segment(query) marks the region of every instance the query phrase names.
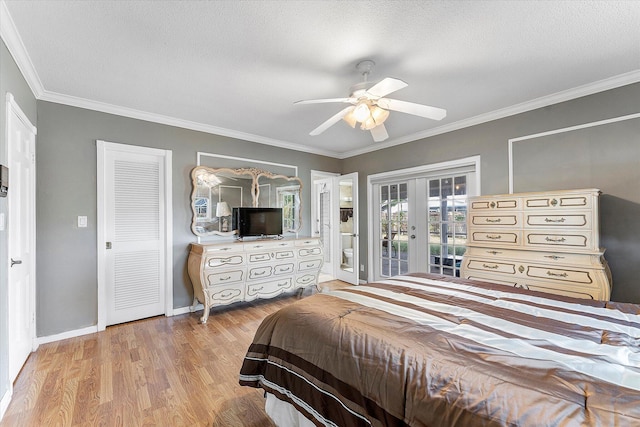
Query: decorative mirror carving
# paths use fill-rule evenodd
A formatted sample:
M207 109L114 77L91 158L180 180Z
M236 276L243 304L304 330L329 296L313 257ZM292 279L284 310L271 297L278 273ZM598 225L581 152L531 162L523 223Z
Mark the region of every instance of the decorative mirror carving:
M213 168L205 166L198 166L191 171L193 187L191 201L193 217L191 230L196 236L230 236L236 233L232 226L231 212L234 207L281 207L283 211L283 234L296 233L301 227L301 201L302 181L297 177L276 174L256 168Z

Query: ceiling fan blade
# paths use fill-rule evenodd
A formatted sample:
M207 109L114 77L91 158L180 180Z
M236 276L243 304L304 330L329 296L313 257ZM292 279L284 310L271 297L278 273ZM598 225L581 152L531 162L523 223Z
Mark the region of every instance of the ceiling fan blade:
M376 98L380 98L398 90L408 86L408 84L401 80L387 77L366 91L366 93Z
M294 104L306 104L329 103L353 103L357 102L357 99L353 98L333 98L329 99L322 99L306 100L302 100L294 102Z
M446 110L440 108L419 104L397 100L386 98L377 99L377 105L382 108L419 116L435 120L440 120L446 117Z
M387 139L389 136L383 123L370 130L373 138L375 142L381 142Z
M327 120L315 129L310 132L310 135L315 136L320 134L333 125L339 121L347 114L355 108L354 106L348 106Z

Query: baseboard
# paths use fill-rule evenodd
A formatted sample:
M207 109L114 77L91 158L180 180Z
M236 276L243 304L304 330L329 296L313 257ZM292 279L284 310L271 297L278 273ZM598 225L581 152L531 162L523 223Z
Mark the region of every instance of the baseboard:
M12 384L9 384L9 387L0 401L0 421L1 421L6 411L7 410L12 397L13 392L13 388Z
M192 309L192 306L188 306L179 308L174 308L173 313L174 316L177 315L190 313L204 309L204 306L201 304L195 305L195 309Z
M93 333L97 333L98 331L97 325L93 326L75 330L68 331L58 334L36 338L37 345L48 343L65 339L77 337Z

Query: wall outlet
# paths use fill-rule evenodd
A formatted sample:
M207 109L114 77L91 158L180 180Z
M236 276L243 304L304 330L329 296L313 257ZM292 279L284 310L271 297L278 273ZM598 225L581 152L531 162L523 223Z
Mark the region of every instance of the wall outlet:
M366 265L362 264L360 266L360 271L363 272L365 271L365 266Z
M78 228L86 228L87 226L88 221L87 216L78 216L77 220L77 224Z

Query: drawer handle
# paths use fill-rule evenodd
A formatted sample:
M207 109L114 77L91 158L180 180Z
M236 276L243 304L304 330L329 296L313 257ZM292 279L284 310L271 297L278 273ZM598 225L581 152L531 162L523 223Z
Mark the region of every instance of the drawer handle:
M503 252L492 250L494 251L487 251L487 253L494 255L496 255L501 253Z
M233 296L233 293L231 292L227 293L220 294L221 298L225 299Z
M566 257L564 257L554 255L549 255L547 256L544 257L554 260L563 259Z
M498 240L502 238L502 236L500 235L486 235L486 238L489 239L494 240Z
M552 273L551 271L547 271L547 275L553 277L568 277L568 274L566 273Z
M501 222L501 218L495 219L486 218L485 221L489 223L497 223Z
M484 264L483 263L483 267L489 269L497 269L500 267L496 264L492 265Z
M254 273L256 277L257 276L260 276L265 274L267 272L265 271L261 271L263 272L258 272Z
M258 245L254 246L254 248L261 248L264 246L262 245Z
M545 240L549 242L560 243L565 241L566 239L564 237L557 239L552 238L550 237L546 237Z
M222 251L227 251L232 249L230 248L227 247L219 249Z
M278 283L277 286L280 287L284 287L288 286L288 282L284 281L286 282Z
M566 218L562 217L564 218L557 219L545 218L545 222L550 223L562 223L566 221Z
M315 263L309 263L311 264L306 264L306 267L309 268L314 267L315 265Z
M287 246L287 243L280 243L279 246Z
M231 276L227 276L226 277L222 277L221 276L220 281L226 281L231 279Z
M253 291L256 292L263 290L264 287L262 286L258 288L254 288Z

